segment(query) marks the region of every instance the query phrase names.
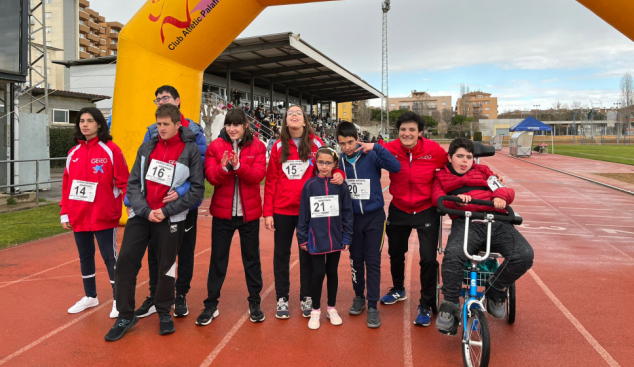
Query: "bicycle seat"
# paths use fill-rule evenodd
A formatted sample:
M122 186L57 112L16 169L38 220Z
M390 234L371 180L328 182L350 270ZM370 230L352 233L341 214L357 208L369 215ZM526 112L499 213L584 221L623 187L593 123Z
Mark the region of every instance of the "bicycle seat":
M480 142L474 142L474 158L495 156L495 147L493 146L487 146Z

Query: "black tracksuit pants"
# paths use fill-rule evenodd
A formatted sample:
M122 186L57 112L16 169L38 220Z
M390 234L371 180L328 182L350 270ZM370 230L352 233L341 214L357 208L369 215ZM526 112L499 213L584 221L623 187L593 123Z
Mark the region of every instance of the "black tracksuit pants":
M493 287L502 290L511 285L532 267L534 255L533 250L528 242L512 224L504 222L493 222L491 232L491 252L500 253L505 259L491 279ZM443 294L445 300L454 303L459 303L459 299L467 260L463 250L464 242L465 218L458 218L453 221L447 245L444 254L442 266ZM484 251L486 247L487 233L487 223L473 223L469 225L468 248L469 253L473 254L480 250Z
M381 209L371 213L354 215L352 244L349 249L351 266L353 288L356 296L365 298L366 274L367 269L367 298L369 307L377 308L377 303L380 298L381 255L385 234L385 222L386 218L384 210Z
M116 240L118 227L99 231L91 231L73 232L79 255L81 272L85 293L87 297L97 297L96 282L95 276L96 272L95 265L95 245L94 241L96 237L102 258L106 266L113 291L114 298L115 286L114 269L118 254Z
M186 295L189 291L191 287L191 281L193 277L195 249L196 243L197 230L198 208L194 209L190 209L184 222L184 231L183 236L178 254L177 276L175 286L177 295ZM154 246L149 245L148 248L148 259L150 296L153 297L155 293L158 280L158 261L154 250Z
M171 223L167 218L158 224L142 218L134 217L128 220L124 234L120 254L117 261L115 269L116 295L117 307L120 317L126 319L133 319L135 308L135 299L136 281L147 246L153 246L158 263L158 279L156 292L154 298L156 309L159 314L170 312L175 298L174 292L176 271L176 260L180 243L184 232L184 222Z
M423 307L430 307L435 304L436 278L438 263L436 259L437 252L440 218L435 206L415 214L409 214L397 208L391 204L387 221L386 232L389 242L388 252L390 256L391 270L393 282L393 287L400 290L404 289L405 271L405 255L408 250L408 242L412 229L416 229L419 240L421 297L418 304Z
M299 216L289 215L273 214L275 231L274 234L274 271L276 295L276 299L282 298L289 299L290 285L290 264L291 248ZM299 250L300 279L300 300L310 296L312 265L311 255L307 251Z
M341 250L325 254L310 255L313 267L312 269L311 284L312 307L316 310L321 309L321 298L324 279L327 275L327 296L328 294L327 305L330 307L335 307L338 288L338 267L341 254ZM308 251L300 250L302 252L306 252Z
M214 217L212 221L211 257L210 261L207 284L208 295L204 303L205 308L217 307L223 283L225 279L229 262L230 249L235 230L239 231L242 260L249 294L248 301L260 304L261 299L260 294L263 286L260 255L259 237L260 223L259 218L245 223L243 217L234 217L229 220Z

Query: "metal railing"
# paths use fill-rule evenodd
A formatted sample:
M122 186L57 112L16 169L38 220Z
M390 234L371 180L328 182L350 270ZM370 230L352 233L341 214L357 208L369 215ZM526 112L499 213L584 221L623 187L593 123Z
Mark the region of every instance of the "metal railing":
M6 160L0 161L0 164L6 163L7 164L15 163L36 162L36 175L35 182L27 183L22 183L10 185L1 185L0 183L0 188L10 188L15 187L35 185L36 189L36 204L39 205L39 188L41 184L45 184L62 182L64 179L55 180L51 180L43 182L39 182L39 163L42 161L67 160L67 157L57 157L55 158L34 159L20 160Z

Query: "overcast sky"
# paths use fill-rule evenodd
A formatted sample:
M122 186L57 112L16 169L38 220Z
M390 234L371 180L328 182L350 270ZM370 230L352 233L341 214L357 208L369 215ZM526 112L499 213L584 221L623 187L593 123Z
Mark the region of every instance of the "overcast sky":
M474 90L481 90L497 96L500 112L507 109L530 109L534 104L549 109L557 101L569 104L576 100L586 105L611 106L619 99L619 82L624 73L634 71L634 43L574 0L487 0L476 2L465 0L392 0L392 8L388 15L389 31L389 96L407 96L412 90L427 91L433 95L451 95L454 106L462 82ZM346 0L268 8L242 33L240 37L285 32L299 33L304 40L375 87L381 90L381 0ZM114 20L125 24L143 4L144 0L91 0L91 6L109 21Z

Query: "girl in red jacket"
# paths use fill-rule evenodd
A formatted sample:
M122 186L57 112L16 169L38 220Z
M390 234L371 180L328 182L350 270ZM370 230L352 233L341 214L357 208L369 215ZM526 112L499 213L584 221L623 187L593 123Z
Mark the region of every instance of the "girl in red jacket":
M287 319L289 315L288 305L290 284L289 275L289 267L293 235L298 224L300 201L304 183L309 179L315 176L314 159L316 152L324 143L315 135L301 107L297 106L290 106L282 122L281 133L281 139L276 142L272 148L266 175L264 210L265 224L266 228L274 232L274 270L277 304L276 318ZM303 316L309 318L312 310L312 300L310 296L310 285L312 270L312 261L310 255L305 251L299 251L300 271L300 297ZM342 170L336 170L331 181L335 184L342 184L344 179Z
M217 306L220 293L227 271L231 242L236 229L240 236L242 258L247 282L250 319L254 322L264 321L265 317L260 308L262 281L259 240L260 220L262 213L262 201L260 191L260 184L266 173L266 149L263 143L254 137L249 127L249 120L242 109L230 109L225 117L224 128L219 135L207 148L205 163L205 178L215 187L209 211L213 217L212 228L211 257L207 283L208 295L204 303L205 308L195 322L199 325L207 325L219 314Z
M80 264L84 287L85 296L67 311L72 314L81 312L88 308L97 306L99 302L97 296L95 276L95 249L94 238L96 238L103 259L106 265L114 294L114 268L118 255L116 242L117 230L122 212L122 202L126 192L129 171L123 155L119 147L113 143L104 116L97 108L88 107L80 110L78 119L75 124L74 141L78 144L69 151L63 178L61 209L61 221L64 228L73 231L80 258ZM110 317L117 318L116 300L113 305Z

